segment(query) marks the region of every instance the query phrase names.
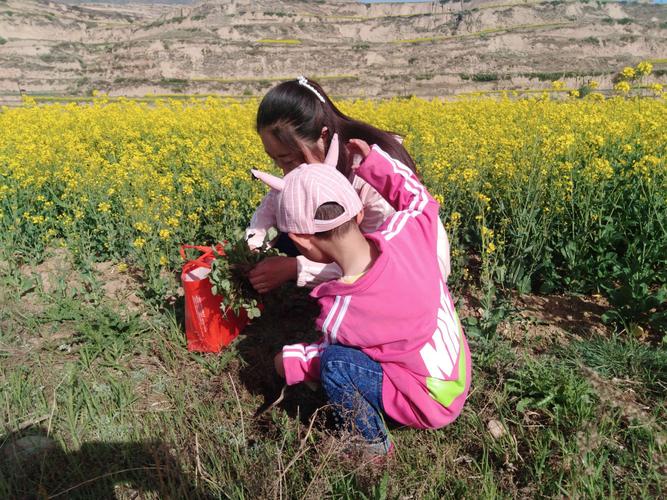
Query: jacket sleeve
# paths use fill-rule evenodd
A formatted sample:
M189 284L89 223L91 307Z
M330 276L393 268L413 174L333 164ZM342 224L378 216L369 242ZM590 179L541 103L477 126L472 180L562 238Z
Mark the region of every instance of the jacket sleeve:
M392 158L375 144L370 153L357 169L356 174L366 181L380 193L397 212L386 223L382 232L385 239L390 240L406 229L408 234L419 231L435 244L437 240L437 225L439 221L439 206L421 183L412 170L398 160Z
M302 255L296 256L297 262L297 286L312 288L322 283L329 281L338 279L342 276L342 272L339 266L335 263L325 264L312 261Z
M284 346L282 350L283 358L283 366L287 385L293 385L303 382L320 381L320 357L325 345L321 343L307 344L303 343L288 345Z
M359 227L363 233L371 233L377 231L388 218L395 213L394 208L371 186L359 176L355 176L353 182L353 186L358 193L364 208L364 217Z
M276 200L277 192L272 189L263 199L253 215L249 225L245 232L245 236L249 247L253 249L261 247L268 230L273 227L277 227L276 212Z

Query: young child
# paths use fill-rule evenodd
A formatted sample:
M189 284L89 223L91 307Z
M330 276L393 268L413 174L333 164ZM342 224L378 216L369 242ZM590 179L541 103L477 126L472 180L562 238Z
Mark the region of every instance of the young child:
M286 81L272 88L264 97L259 106L256 119L256 128L267 154L285 174L303 163L322 163L332 138L335 132L343 143L355 137L371 144L376 144L392 157L414 170L414 162L395 134L377 128L367 123L350 118L340 111L317 82L302 76L297 79ZM281 234L277 246L287 256L275 256L262 260L249 274L250 282L258 292L265 293L292 279L299 286L313 287L320 283L339 278L341 271L338 265L317 263L300 254L285 234ZM364 214L360 227L363 233L375 232L394 212L393 207L374 189L352 171L351 167L356 161L346 148L339 148L336 167L350 182L362 201ZM253 248L261 245L269 228L276 226L276 193L272 190L264 198L255 212L246 231L249 246ZM449 275L449 245L444 227L439 223L438 252L442 274Z
M402 424L417 428L439 428L452 422L460 413L470 386L471 362L467 343L445 281L438 264L437 247L439 206L409 168L391 157L375 144L371 149L364 141L352 139L348 149L364 158L354 172L378 191L397 211L376 233L364 234L358 229L363 217L362 205L357 194L346 178L333 168L339 151L335 135L324 164L301 165L280 179L258 172L254 173L277 191L277 223L280 230L288 234L305 257L317 262L334 262L342 269L342 278L318 285L310 294L319 301L322 310L315 324L323 335L319 343L287 345L275 359L277 372L290 384L312 381L320 381L330 401L353 421L354 426L367 441L367 451L376 454L388 453L392 447L384 421L384 415Z

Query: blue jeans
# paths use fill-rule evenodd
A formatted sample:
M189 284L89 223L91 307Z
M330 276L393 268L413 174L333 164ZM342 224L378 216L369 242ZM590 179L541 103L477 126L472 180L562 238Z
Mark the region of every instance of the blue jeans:
M383 445L385 454L389 449L390 442L382 416L384 412L382 404L382 388L383 372L380 364L373 360L359 349L338 345L329 345L323 352L320 359L320 375L323 388L337 412L337 416L345 422L348 429L356 430L370 443Z

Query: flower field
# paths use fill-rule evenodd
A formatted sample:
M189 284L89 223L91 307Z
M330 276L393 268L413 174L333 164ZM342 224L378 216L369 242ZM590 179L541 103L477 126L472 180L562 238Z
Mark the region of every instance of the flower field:
M453 243L454 283L468 277L467 256L480 255L484 281L524 292L568 291L606 294L614 307L609 317L627 328L639 324L661 330L666 320L655 304L667 298L667 160L667 101L663 99L605 99L595 93L584 99L553 100L546 94L523 100L475 98L454 102L407 100L342 102L344 112L402 135L426 183L442 206L442 215ZM2 252L11 259L33 258L49 246L66 245L79 260L114 261L143 269L156 296L164 292L159 271L179 268L178 248L181 243L208 243L220 240L245 225L264 192L262 185L251 181L248 171L252 167L267 168L269 161L253 128L257 102L237 102L211 98L204 101L108 102L101 96L91 105L27 105L0 112L0 227Z

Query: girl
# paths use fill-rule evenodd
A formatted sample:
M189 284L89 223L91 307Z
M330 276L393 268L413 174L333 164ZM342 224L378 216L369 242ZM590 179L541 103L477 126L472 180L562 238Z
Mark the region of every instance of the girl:
M257 115L256 128L267 153L286 174L303 163L321 163L324 159L334 133L338 135L341 144L347 144L350 139L360 139L370 144L376 144L393 158L415 170L414 162L396 135L348 117L336 107L318 83L302 76L295 80L283 82L270 90L261 101ZM302 256L285 235L280 235L277 245L288 256L263 259L249 274L250 282L258 292L265 293L291 280L296 280L298 286L313 287L323 282L340 278L341 271L338 265L316 263ZM363 233L372 233L394 213L394 209L365 181L353 174L352 166L361 162L341 146L338 155L337 168L350 182L359 195L363 205L364 217L360 228ZM261 245L267 230L277 225L275 212L276 192L271 190L258 207L246 231L249 247L255 248ZM446 279L450 272L449 255L449 244L441 222L438 226L438 257L441 274Z

